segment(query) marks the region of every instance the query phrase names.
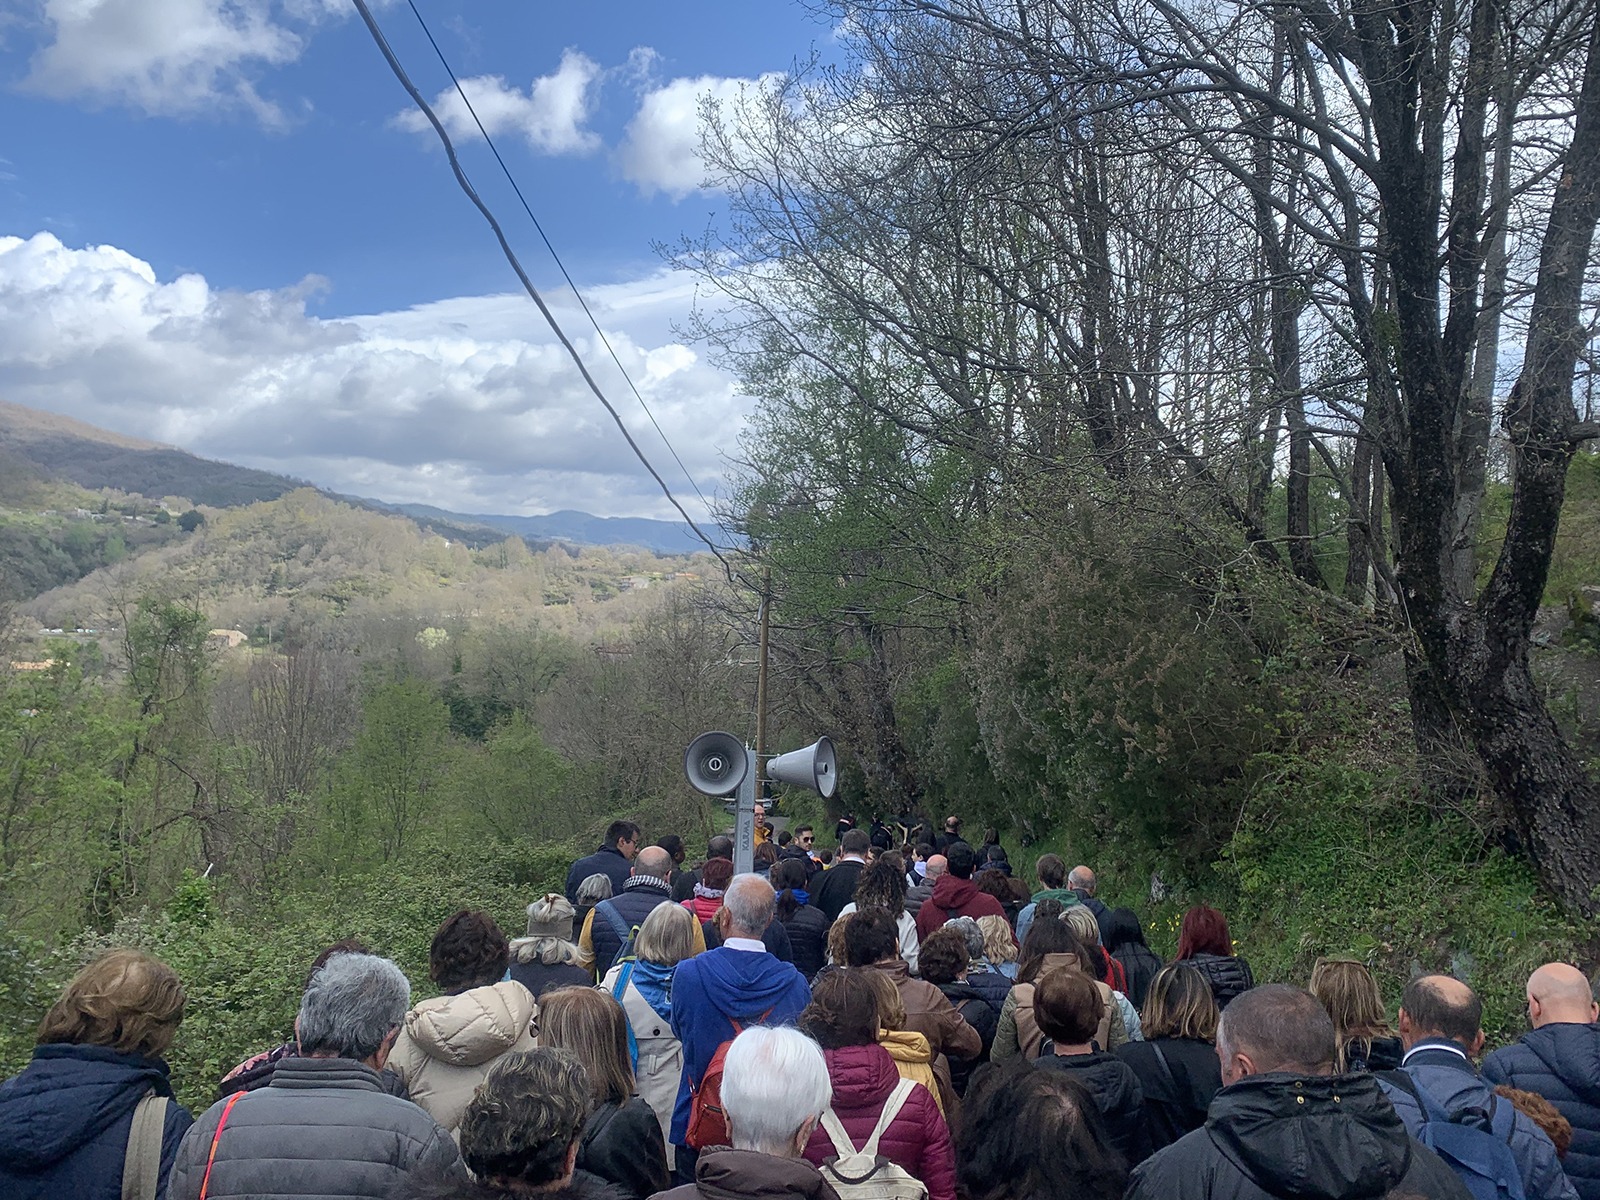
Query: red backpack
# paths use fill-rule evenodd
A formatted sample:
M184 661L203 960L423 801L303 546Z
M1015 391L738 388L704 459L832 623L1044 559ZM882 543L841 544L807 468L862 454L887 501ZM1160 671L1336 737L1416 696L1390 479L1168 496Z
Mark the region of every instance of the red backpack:
M686 1133L687 1145L697 1150L729 1145L729 1133L720 1095L726 1057L733 1040L729 1038L718 1046L698 1086L691 1084L691 1111ZM736 1037L745 1030L739 1021L729 1018ZM773 1011L770 1007L755 1023L761 1025Z

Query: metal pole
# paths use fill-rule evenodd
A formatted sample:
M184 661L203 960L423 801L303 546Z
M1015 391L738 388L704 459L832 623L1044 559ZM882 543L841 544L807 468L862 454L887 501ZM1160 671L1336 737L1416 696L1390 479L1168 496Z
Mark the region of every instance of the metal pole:
M754 834L754 815L756 792L756 778L759 770L756 757L751 755L737 792L737 801L734 854L734 870L736 874L752 872L753 868Z
M756 701L755 764L754 788L757 795L762 794L762 782L765 777L768 666L770 635L771 573L769 567L764 570L760 614L757 691Z

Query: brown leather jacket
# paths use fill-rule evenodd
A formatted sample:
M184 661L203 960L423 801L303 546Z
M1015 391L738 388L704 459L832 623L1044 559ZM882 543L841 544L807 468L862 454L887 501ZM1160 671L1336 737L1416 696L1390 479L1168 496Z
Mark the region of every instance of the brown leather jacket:
M911 978L907 964L902 960L894 960L872 968L883 972L894 981L906 1010L904 1029L924 1034L934 1056L943 1055L963 1060L975 1059L982 1054L982 1039L977 1030L964 1019L937 986L922 980Z

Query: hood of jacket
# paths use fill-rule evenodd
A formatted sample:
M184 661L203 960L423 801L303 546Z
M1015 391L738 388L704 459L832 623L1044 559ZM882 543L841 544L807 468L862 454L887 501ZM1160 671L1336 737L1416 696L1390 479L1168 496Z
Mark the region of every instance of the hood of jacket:
M1590 1024L1552 1023L1532 1031L1521 1039L1524 1045L1579 1098L1591 1105L1600 1106L1600 1028Z
M718 1007L728 1015L745 1023L760 1018L788 995L797 982L797 971L770 953L719 948L684 961L694 963L708 992L718 997Z
M42 1172L80 1149L130 1113L151 1088L165 1096L173 1096L165 1062L92 1045L48 1044L36 1048L28 1068L0 1086L0 1158L28 1172Z
M713 1200L741 1200L745 1198L770 1198L803 1197L812 1200L825 1200L836 1195L819 1171L804 1159L789 1159L748 1151L729 1149L701 1154L696 1166L695 1181L701 1196Z
M1060 888L1046 889L1033 893L1031 900L1035 904L1044 900L1054 900L1059 902L1066 908L1080 903L1077 893L1064 887Z
M956 910L968 905L980 891L970 879L963 880L947 873L936 880L929 901L937 907L949 910Z
M895 1061L882 1045L856 1045L824 1051L832 1086L833 1106L837 1109L858 1109L878 1106L889 1096L899 1079Z
M1205 1125L1220 1152L1266 1192L1279 1197L1313 1200L1352 1200L1359 1197L1381 1197L1401 1182L1411 1161L1410 1136L1373 1076L1365 1074L1315 1077L1271 1073L1247 1077L1216 1094Z
M1086 1054L1060 1056L1038 1059L1039 1064L1071 1073L1072 1077L1090 1091L1102 1113L1117 1113L1127 1111L1139 1102L1134 1098L1138 1079L1117 1055L1099 1051Z
M503 981L450 996L441 996L418 1004L405 1015L405 1030L414 1043L431 1058L456 1067L476 1067L508 1051L528 1029L538 1009L526 987L513 981Z
M888 1031L880 1030L879 1043L893 1061L912 1063L931 1063L934 1058L929 1041L924 1034L909 1030Z

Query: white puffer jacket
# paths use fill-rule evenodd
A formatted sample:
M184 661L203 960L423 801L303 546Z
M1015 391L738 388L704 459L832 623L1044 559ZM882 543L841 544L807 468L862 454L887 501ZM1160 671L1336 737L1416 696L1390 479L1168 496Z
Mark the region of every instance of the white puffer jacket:
M424 1001L408 1012L388 1063L405 1081L412 1100L459 1140L459 1125L472 1096L497 1059L508 1052L533 1050L536 1044L533 1027L538 1007L526 987L514 981L502 982Z

